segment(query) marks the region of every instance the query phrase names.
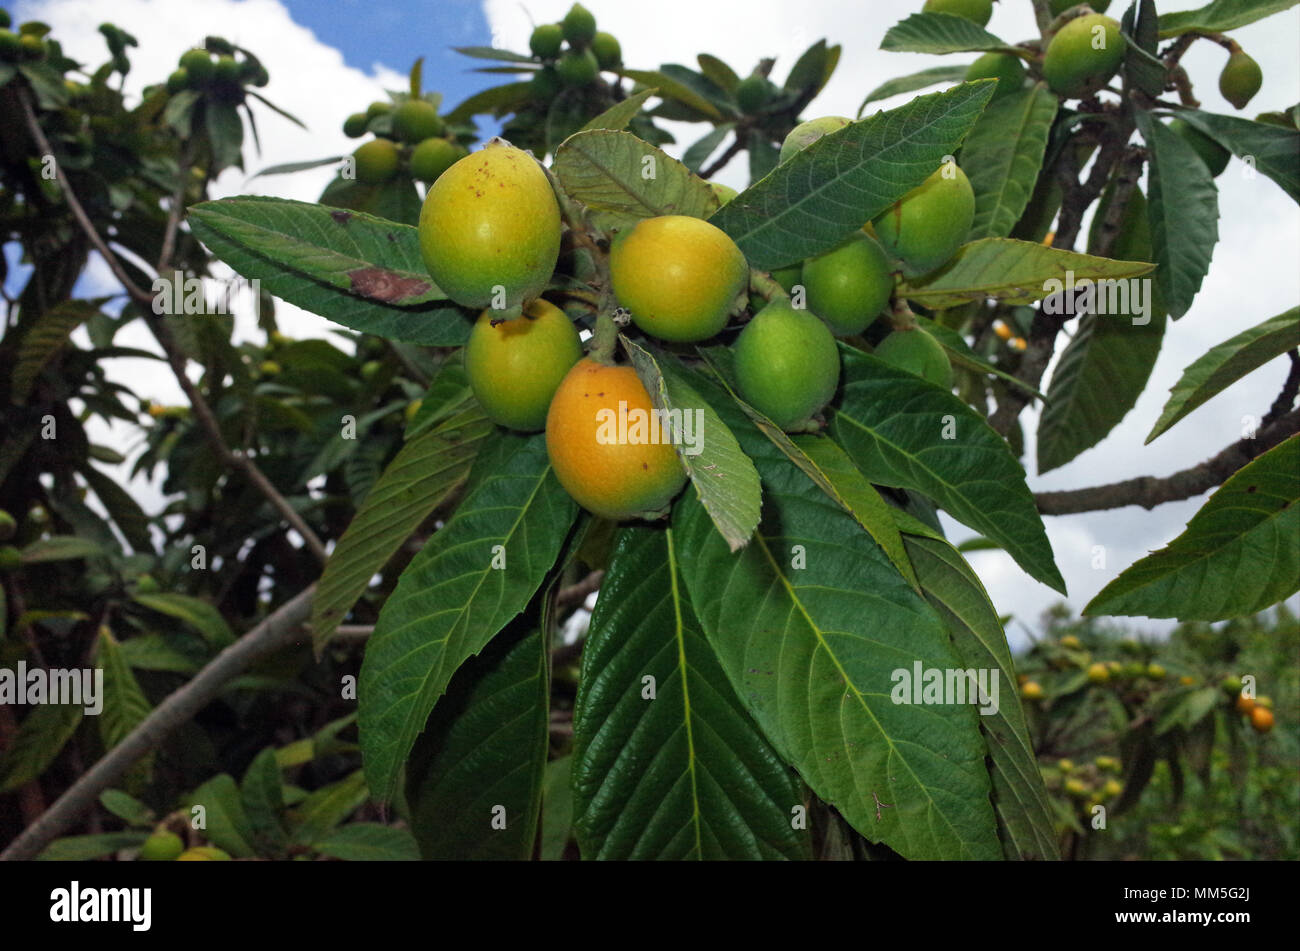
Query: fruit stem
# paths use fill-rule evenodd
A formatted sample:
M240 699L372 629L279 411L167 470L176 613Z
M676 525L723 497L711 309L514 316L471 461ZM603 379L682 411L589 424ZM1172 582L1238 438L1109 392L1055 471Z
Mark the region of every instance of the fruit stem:
M612 365L614 361L614 355L618 340L619 329L610 311L603 308L597 315L593 333L587 355L593 360L604 365Z
M911 310L905 299L901 297L895 297L892 301L890 315L890 322L894 331L909 331L917 328L915 315Z
M753 292L761 296L768 301L779 299L788 299L789 297L784 288L773 279L768 272L750 269L750 287Z

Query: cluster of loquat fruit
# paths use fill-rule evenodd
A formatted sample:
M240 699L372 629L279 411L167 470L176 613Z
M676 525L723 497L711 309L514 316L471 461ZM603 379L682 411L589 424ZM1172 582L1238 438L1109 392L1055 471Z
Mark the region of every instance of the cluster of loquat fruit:
M348 138L359 138L370 132L375 137L352 152L356 181L369 185L381 185L391 180L404 168L413 179L431 184L449 167L467 154L467 150L448 135L446 124L434 103L423 98L407 97L395 104L381 101L371 102L366 111L349 115L342 127Z

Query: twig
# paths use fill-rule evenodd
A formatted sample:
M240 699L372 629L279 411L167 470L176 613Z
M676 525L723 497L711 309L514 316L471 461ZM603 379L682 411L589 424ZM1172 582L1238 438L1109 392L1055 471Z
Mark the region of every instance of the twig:
M31 859L94 804L99 794L121 779L130 768L216 697L227 683L262 657L294 642L310 613L311 602L315 589L314 584L291 599L215 657L190 681L170 695L120 742L60 796L58 800L35 822L26 828L0 855L0 862Z
M745 148L741 126L736 127L734 141L709 167L701 170L699 174L701 178L708 179L721 170L738 154Z
M1149 510L1163 503L1195 497L1221 484L1250 461L1300 431L1300 410L1293 410L1261 428L1253 439L1240 440L1203 463L1164 477L1145 476L1105 485L1075 490L1037 493L1035 499L1039 511L1046 515L1064 515L1138 505Z
M1291 409L1300 390L1300 350L1293 350L1287 353L1290 363L1290 369L1277 398L1269 410L1263 418L1261 425L1266 427L1282 416L1286 412Z

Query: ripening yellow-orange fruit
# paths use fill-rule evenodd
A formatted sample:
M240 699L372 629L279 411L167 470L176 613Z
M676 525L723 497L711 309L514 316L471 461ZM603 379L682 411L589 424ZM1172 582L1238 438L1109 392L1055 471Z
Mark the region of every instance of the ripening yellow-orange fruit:
M616 520L657 516L684 487L688 475L667 434L654 423L652 399L631 366L609 366L585 357L570 369L552 397L546 421L546 441L549 459L559 482L576 502L594 514Z
M492 310L484 310L474 325L464 352L466 372L472 391L488 416L499 425L521 431L541 431L544 427L551 398L568 371L583 355L578 331L566 314L553 304L539 298L526 305L522 316L511 320L494 319Z
M609 259L611 284L619 303L631 312L633 322L647 334L671 342L695 342L711 338L724 328L735 299L748 284L748 266L742 253L729 236L707 221L686 216L669 215L645 219L616 236Z
M561 231L559 207L549 181L532 155L499 141L457 161L439 176L427 193L419 220L419 238L423 259L436 284L456 303L468 307L504 310L537 297L549 281L558 258Z

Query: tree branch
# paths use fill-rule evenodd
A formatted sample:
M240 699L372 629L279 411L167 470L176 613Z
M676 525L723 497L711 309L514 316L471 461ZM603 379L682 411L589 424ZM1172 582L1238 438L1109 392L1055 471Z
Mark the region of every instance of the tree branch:
M300 535L311 552L323 564L328 556L319 538L247 455L233 452L226 443L215 415L185 371L185 360L165 324L152 311L153 296L134 283L119 259L99 233L77 197L61 166L55 161L56 176L69 209L90 241L130 296L140 303L144 320L163 350L177 380L214 449L225 464L242 471L271 504ZM40 126L25 90L18 97L29 129L38 148L44 155L53 155L52 147ZM180 204L178 200L171 210L169 219L179 220Z
M66 830L88 809L92 807L100 793L120 780L131 767L214 699L228 682L266 655L296 641L303 623L309 618L311 601L315 590L314 584L291 599L215 657L190 681L170 695L120 742L60 796L58 800L35 822L24 830L0 855L2 862L33 858L51 841Z
M740 152L745 148L739 128L737 130L734 140L730 146L708 168L701 170L699 174L701 178L708 179L721 170Z
M1149 510L1163 503L1192 498L1220 485L1250 461L1300 431L1300 410L1293 410L1260 429L1254 438L1241 440L1200 464L1164 477L1142 477L1084 489L1037 493L1035 499L1039 511L1045 515L1065 515L1137 505Z
M1287 353L1290 363L1290 369L1277 398L1264 417L1261 424L1266 427L1292 408L1300 389L1300 350L1294 350Z

